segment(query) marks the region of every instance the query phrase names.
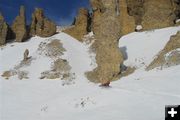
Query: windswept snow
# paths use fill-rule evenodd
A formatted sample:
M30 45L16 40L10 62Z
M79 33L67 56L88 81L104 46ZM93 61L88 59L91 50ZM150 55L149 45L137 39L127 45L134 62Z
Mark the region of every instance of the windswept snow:
M28 48L32 57L35 58L29 66L22 68L24 70L29 71L29 79L25 80L20 80L16 77L13 77L6 81L3 77L0 77L0 120L164 120L164 115L165 105L174 104L180 104L180 80L179 82L180 74L180 66L175 66L161 70L155 69L148 72L138 68L143 68L151 62L156 55L165 45L168 41L171 35L175 34L180 28L180 27L172 27L153 31L136 33L132 33L121 38L120 41L120 48L126 51L127 57L125 64L128 65L137 66L138 69L132 74L126 77L120 78L122 79L111 83L111 88L102 88L95 84L91 83L85 78L84 73L94 68L91 65L92 60L90 56L88 46L79 42L65 33L60 33L49 38L45 38L35 37L24 43L11 43L1 48L0 53L0 75L4 71L12 68L22 60L24 50ZM51 39L59 39L66 51L62 57L68 61L72 68L72 72L76 74L75 84L62 86L62 80L40 80L39 77L41 72L50 68L51 59L47 57L39 55L37 51L39 44L43 41L53 40Z

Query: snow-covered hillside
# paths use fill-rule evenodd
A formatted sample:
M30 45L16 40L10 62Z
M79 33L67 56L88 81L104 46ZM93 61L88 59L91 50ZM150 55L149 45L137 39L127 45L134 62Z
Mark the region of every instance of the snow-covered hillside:
M134 33L124 36L120 39L120 49L124 51L124 56L128 56L125 65L134 66L138 69L134 73L117 81L111 82L111 88L102 88L95 84L88 81L84 74L85 72L93 69L92 63L92 59L90 55L88 45L79 42L65 33L60 33L49 38L32 37L28 42L20 43L10 43L0 49L0 74L7 70L10 70L20 63L23 58L23 53L26 48L29 49L32 60L31 64L20 68L20 70L28 72L28 79L19 80L17 76L10 77L8 80L0 76L0 120L164 120L164 115L165 105L174 104L180 104L180 66L176 66L168 68L162 70L156 69L147 72L144 69L153 59L169 40L170 36L176 34L180 27L172 27L159 30L144 32ZM48 42L54 39L58 39L66 50L61 57L67 60L72 68L70 72L75 73L75 79L73 80L73 84L64 85L65 80L55 79L57 80L39 79L41 72L50 69L53 60L48 57L39 54L38 51L39 44L42 42Z

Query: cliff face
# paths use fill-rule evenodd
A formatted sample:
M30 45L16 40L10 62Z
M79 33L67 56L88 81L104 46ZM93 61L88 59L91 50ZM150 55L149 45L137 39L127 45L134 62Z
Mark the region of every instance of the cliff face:
M127 4L127 8L128 12L129 15L134 17L136 25L141 25L142 19L143 16L145 11L144 8L144 2L146 1L142 0L126 0Z
M136 21L135 22L136 15L135 17L131 16L128 14L128 10L127 1L123 0L115 0L119 2L118 3L120 10L120 15L119 19L120 21L121 35L125 35L129 33L134 32L136 27L135 23Z
M138 25L142 25L144 31L145 30L155 29L162 28L172 26L174 25L174 21L180 18L179 16L180 12L180 1L178 0L125 0L127 1L128 11L129 15L134 17L137 26Z
M135 31L137 25L142 25L143 30L148 30L162 28L171 26L175 25L174 21L180 18L180 1L176 0L114 0L114 5L115 3L114 9L112 3L108 4L115 10L119 17L120 27L120 31L121 35L124 35ZM105 11L107 9L102 5L107 1L101 0L90 0L92 7L93 11L92 26L92 31L96 34L98 31L99 27L98 21L100 24L101 20L101 12Z
M80 41L82 41L85 34L86 35L88 32L89 23L88 25L89 19L89 11L87 9L83 8L79 9L79 11L78 15L75 19L75 21L74 26L70 28L65 30L64 32L69 34L70 35L74 37Z
M173 5L173 1L171 0L145 0L144 5L144 14L142 18L142 25L144 30L153 29L155 29L167 27L174 25L174 21L176 18L174 8L175 10L175 6Z

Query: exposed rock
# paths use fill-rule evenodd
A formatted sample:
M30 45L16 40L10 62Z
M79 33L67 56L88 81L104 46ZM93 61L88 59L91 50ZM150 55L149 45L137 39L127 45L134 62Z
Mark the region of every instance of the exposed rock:
M33 14L32 15L32 22L30 28L30 33L32 36L37 35L43 37L49 37L55 34L56 32L56 27L55 23L50 20L44 16L43 10L39 8L36 8Z
M23 61L27 61L29 58L28 54L29 56L29 50L27 48L24 52L24 57Z
M173 0L174 2L173 1L174 5L173 3L174 9L174 11L176 16L176 20L180 19L180 0Z
M99 31L99 26L101 23L101 14L105 11L105 7L103 5L102 0L90 0L92 9L93 10L92 21L92 30L94 34L98 33Z
M1 76L8 80L10 77L17 75L18 79L20 80L24 79L28 79L29 77L28 76L28 72L26 71L20 71L14 70L11 70L3 72L3 74Z
M74 24L74 26L70 28L65 30L64 32L65 32L70 35L74 37L80 41L82 41L82 40L85 34L86 35L88 32L89 25L89 21L90 17L89 19L89 14L88 10L84 8L80 8L79 11L78 15L75 19Z
M96 56L97 68L94 69L94 71L87 73L87 77L89 76L93 76L93 82L101 82L102 85L106 84L113 80L117 78L121 71L120 69L120 65L121 65L123 61L123 57L118 47L118 41L120 34L120 27L119 16L116 11L117 3L115 0L91 0L92 4L93 12L93 31L95 34L95 39L96 39L93 45L94 47L95 45Z
M113 2L115 3L111 4L113 3L109 3L109 7L110 5L113 11L114 8L114 14L116 14L116 18L118 18L120 23L121 24L116 24L121 26L119 26L119 31L121 34L122 35L129 34L127 33L134 32L135 30L135 21L134 17L129 15L128 13L127 2L124 0L114 0ZM101 13L105 12L106 10L106 9L103 5L103 3L106 1L100 0L91 0L91 2L92 8L94 12L93 11L92 24L92 29L95 34L98 32L99 32L99 26L101 22Z
M172 0L145 0L144 5L145 14L144 15L142 19L142 25L144 30L151 29L156 29L160 28L167 27L174 25L174 21L176 18L173 8L173 4Z
M129 15L134 17L136 25L141 25L142 19L143 16L145 11L144 10L144 1L146 0L126 0L127 2L127 4L128 8L127 6L128 13Z
M25 8L26 7L22 6L21 5L19 15L16 17L12 25L12 30L15 35L15 39L17 42L21 42L25 40L27 37L26 23L25 12Z
M161 67L169 65L169 66L173 64L180 64L180 51L177 50L180 49L180 30L176 35L172 36L171 37L170 41L166 44L165 48L161 51L160 52L157 56L147 68L146 70L150 70L156 67L162 66Z
M53 59L58 58L62 55L64 55L64 53L66 50L63 46L63 44L59 41L61 40L55 39L50 39L50 42L49 43L45 42L41 42L39 45L39 46L38 50L39 54L44 55Z
M120 21L121 33L121 35L125 35L131 32L134 32L136 27L135 28L136 24L135 26L135 21L134 17L129 15L128 12L127 4L126 0L116 0L118 3L120 7L120 19L119 17ZM135 17L137 20L136 16Z
M6 38L8 30L8 26L4 20L4 19L1 13L0 14L0 45L4 45L6 42Z
M42 79L46 78L47 79L54 79L61 78L63 81L65 78L66 77L66 79L70 78L70 77L72 73L70 73L71 67L68 62L69 61L60 58L55 61L54 62L52 68L52 70L42 72L41 75L40 79L41 78ZM66 76L67 75L68 75L70 76Z

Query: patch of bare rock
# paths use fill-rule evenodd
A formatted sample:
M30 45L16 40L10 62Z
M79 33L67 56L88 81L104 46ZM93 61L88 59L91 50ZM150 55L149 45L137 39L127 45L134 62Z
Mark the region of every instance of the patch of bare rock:
M61 58L62 55L64 55L64 53L66 50L63 46L59 39L49 39L49 42L41 42L39 46L38 51L40 55L45 55L43 56L49 57L51 58L53 62L52 61L50 70L45 71L41 73L41 75L40 79L59 79L64 80L64 81L63 85L68 84L72 84L75 82L73 81L75 78L75 74L71 72L71 67L68 62L67 60Z
M39 45L38 50L39 54L47 56L47 57L56 58L62 55L64 55L65 50L66 51L61 42L59 42L61 41L57 39L51 40L52 39L48 40L51 41L49 43L45 42L41 42Z
M27 67L25 66L30 66L33 59L34 61L34 58L28 56L27 52L27 48L24 53L24 59L17 65L12 69L8 70L9 71L4 71L2 75L0 75L6 79L10 79L9 78L17 75L17 76L20 80L24 79L28 79L28 77L29 79L28 74L30 72L22 70L22 68Z
M163 67L168 67L176 65L179 65L180 63L180 31L178 32L176 33L178 34L171 36L171 37L169 41L166 45L162 51L161 50L155 59L154 59L146 69L146 70L150 70L155 68L158 67L165 68Z

